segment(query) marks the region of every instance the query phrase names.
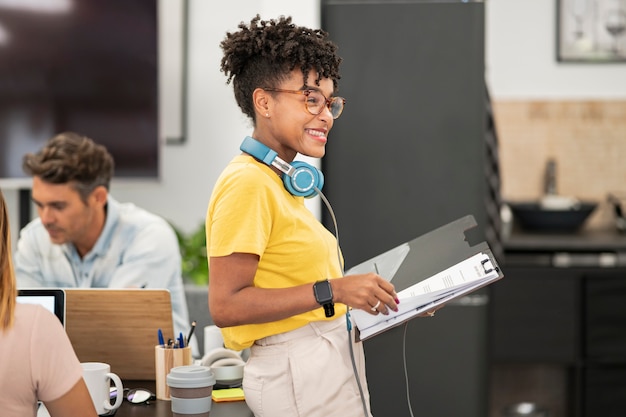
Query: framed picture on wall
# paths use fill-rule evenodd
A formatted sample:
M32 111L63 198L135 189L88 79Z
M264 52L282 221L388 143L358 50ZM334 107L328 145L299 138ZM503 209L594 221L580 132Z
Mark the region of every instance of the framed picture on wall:
M565 62L626 62L626 0L557 0L557 60Z

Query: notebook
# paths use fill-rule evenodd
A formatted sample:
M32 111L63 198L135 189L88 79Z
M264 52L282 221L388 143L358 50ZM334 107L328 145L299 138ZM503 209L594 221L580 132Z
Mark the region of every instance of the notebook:
M170 291L162 289L66 289L66 330L80 362L104 362L111 365L111 372L115 373L123 380L155 380L155 347L158 343L158 330L162 329L165 339L174 338Z
M19 289L18 291L17 302L22 303L39 304L57 316L61 323L65 326L65 292L63 289L55 288L38 288L34 289Z

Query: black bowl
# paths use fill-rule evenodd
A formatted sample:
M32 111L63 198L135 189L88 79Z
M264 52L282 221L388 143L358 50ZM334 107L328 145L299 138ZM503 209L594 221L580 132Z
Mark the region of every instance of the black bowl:
M563 209L555 210L542 208L539 202L518 203L509 203L515 218L519 223L523 229L535 231L560 232L573 232L579 229L596 207L598 203L588 202L582 202L574 207L569 209Z

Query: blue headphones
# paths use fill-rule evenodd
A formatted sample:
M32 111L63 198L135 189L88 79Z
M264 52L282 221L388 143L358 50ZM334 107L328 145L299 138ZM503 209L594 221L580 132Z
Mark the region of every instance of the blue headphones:
M283 178L284 187L293 195L307 198L314 197L317 193L316 189L321 190L324 183L324 177L321 171L315 167L303 161L294 161L291 165L278 157L277 153L265 145L251 137L247 136L240 146L240 150L252 156L270 166L274 166L284 173Z

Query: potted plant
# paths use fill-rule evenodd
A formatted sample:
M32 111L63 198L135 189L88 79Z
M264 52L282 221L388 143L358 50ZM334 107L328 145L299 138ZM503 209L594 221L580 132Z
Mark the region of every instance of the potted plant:
M205 226L203 222L196 230L188 234L184 233L174 226L173 227L178 239L182 260L182 274L185 282L192 283L201 286L207 286L209 277L206 242Z

